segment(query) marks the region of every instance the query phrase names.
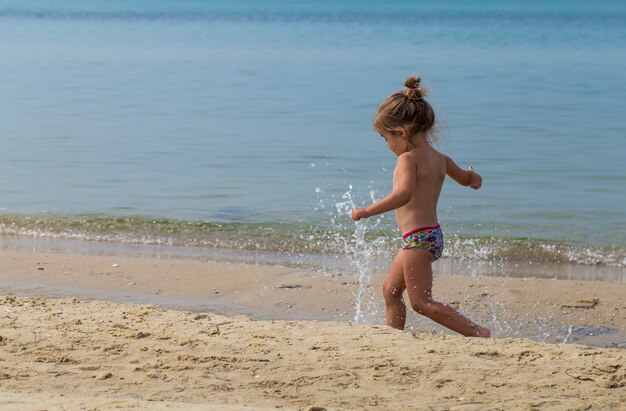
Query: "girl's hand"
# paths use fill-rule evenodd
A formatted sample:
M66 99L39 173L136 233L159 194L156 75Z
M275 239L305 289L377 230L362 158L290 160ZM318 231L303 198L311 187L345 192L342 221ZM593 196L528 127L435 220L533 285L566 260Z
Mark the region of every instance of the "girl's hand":
M355 221L358 221L363 218L367 218L370 217L369 213L368 213L366 208L358 208L352 210L351 218Z
M472 166L470 166L468 170L470 173L470 179L469 186L473 189L477 189L481 188L482 184L482 178L479 174L475 172Z

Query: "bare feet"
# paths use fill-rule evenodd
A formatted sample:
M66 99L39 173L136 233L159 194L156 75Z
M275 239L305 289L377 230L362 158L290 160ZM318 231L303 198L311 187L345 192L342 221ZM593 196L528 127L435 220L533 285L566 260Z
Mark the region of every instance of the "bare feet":
M489 328L482 326L478 326L477 331L477 337L490 338L491 334L491 332Z

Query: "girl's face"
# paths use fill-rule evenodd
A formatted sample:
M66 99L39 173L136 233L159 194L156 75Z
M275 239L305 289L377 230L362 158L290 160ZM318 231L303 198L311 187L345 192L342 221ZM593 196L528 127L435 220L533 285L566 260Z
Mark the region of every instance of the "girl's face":
M405 138L401 135L390 132L381 132L380 135L386 140L387 146L392 152L398 156L406 152L410 149L409 145Z

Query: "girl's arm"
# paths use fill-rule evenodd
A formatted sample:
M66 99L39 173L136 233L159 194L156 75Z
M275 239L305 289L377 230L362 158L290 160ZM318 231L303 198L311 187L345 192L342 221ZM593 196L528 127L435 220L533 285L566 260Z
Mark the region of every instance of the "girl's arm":
M408 153L399 155L394 178L394 184L393 191L387 196L375 203L365 208L354 209L352 212L352 219L356 221L393 210L401 207L407 204L410 200L415 186L416 172L415 164Z
M472 165L466 170L461 169L450 157L444 155L446 163L446 173L459 184L465 186L469 186L474 189L479 189L482 184L482 177L478 173L474 172Z

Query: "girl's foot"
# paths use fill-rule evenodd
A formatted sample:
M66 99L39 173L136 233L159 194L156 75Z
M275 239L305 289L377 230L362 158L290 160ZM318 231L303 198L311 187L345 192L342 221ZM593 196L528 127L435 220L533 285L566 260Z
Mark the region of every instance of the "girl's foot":
M478 326L477 331L477 336L480 337L486 338L490 338L491 334L491 332L489 328L481 326Z

